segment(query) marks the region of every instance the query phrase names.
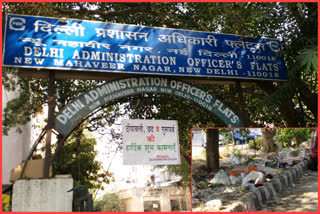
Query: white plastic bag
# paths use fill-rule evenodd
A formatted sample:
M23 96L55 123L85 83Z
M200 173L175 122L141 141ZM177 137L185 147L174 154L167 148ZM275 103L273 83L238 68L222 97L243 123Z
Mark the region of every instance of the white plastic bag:
M234 151L231 156L230 161L233 163L231 164L239 165L240 163L240 159L239 158L235 153Z
M213 184L222 184L227 186L231 186L231 182L228 175L226 175L226 173L222 170L220 170L209 182Z

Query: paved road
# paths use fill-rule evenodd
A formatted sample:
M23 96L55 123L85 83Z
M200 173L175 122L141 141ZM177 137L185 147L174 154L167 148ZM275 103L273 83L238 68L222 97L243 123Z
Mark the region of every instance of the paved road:
M274 212L318 212L318 172L307 170L304 174L304 176L298 179L298 181L294 186L282 191L278 196L278 199L273 201L274 202L269 202L263 207L263 211Z

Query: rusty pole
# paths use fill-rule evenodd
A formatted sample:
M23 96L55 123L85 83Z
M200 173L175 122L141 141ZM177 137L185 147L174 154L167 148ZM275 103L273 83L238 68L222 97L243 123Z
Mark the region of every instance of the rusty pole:
M47 130L46 139L45 156L43 174L44 174L44 178L49 178L50 167L51 159L51 141L52 129L54 126L54 119L55 99L54 95L55 89L55 72L50 70L49 75L48 94L48 115Z

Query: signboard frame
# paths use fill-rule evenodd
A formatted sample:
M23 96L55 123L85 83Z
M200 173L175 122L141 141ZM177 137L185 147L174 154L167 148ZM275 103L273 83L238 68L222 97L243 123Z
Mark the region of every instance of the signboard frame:
M175 65L174 70L169 66L155 65L149 63L147 67L144 63L136 63L130 67L139 66L140 71L127 70L115 69L117 70L99 69L88 69L72 67L46 66L47 67L30 65L13 65L7 62L5 57L6 53L6 36L5 37L3 60L3 66L13 67L47 69L68 70L82 70L100 72L120 73L129 74L136 74L167 75L174 76L205 77L220 79L258 80L265 80L280 81L287 80L288 76L286 69L285 63L283 58L277 56L271 56L270 61L275 60L276 64L262 62L262 64L256 59L250 63L251 68L257 69L257 71L246 71L248 76L239 76L240 71L235 68L245 66L238 60L232 61L231 58L236 55L244 55L243 51L231 53L233 51L223 52L217 52L205 50L201 52L203 56L207 55L216 56L216 58L199 58L189 57L183 63L188 65L186 67ZM164 38L169 39L179 39L178 37L174 38L172 35L176 33L183 37L182 38L195 42L196 41L202 41L202 43L210 43L217 42L213 38L209 40L209 36L216 35L220 35L233 38L238 38L237 41L228 40L230 48L232 46L235 50L240 46L247 47L259 52L263 43L253 43L254 39L265 40L270 42L269 46L274 48L280 51L280 44L278 40L265 38L257 38L227 34L218 34L207 32L176 29L155 27L150 27L131 25L124 24L104 23L105 25L133 28L157 31L171 32L171 35L161 34L163 40L164 42ZM30 17L42 19L50 19L57 20L62 22L67 21L75 21L74 25L85 22L96 23L103 23L96 21L89 21L73 19L60 19L48 17L30 16L9 14L7 17L13 16ZM184 49L169 49L175 55L169 55L169 57L163 55L162 60L172 60L169 62L177 64L177 61L182 57ZM31 38L24 38L25 42L34 44L33 48L40 48L36 45L40 46L42 41L38 39L34 40ZM151 48L153 47L137 46L124 47L123 43L120 44L121 48L129 50L130 49L139 49L139 47L144 49L144 51L148 52L147 48ZM32 53L31 53L29 48L25 49L25 54L32 54L41 52L40 55L45 53L50 54L42 51L45 49L34 49ZM206 38L187 36L182 35L181 32L185 32L189 35L202 34L207 36ZM196 73L198 68L202 71L211 72L210 75L203 75L203 73ZM61 40L55 40L60 42L60 46L68 44L69 46L68 40L63 41ZM31 60L31 61L36 59L40 64L40 58L30 58L24 57L25 61ZM268 75L280 75L284 75L278 78L275 77L269 78ZM63 55L63 51L59 49L56 55ZM212 67L210 68L201 66L199 65L204 63ZM147 62L153 59L145 57L143 62ZM110 63L114 66L123 66L123 65L115 63ZM6 24L5 34L7 36L8 27ZM72 41L84 45L88 45L77 41ZM159 69L162 71L152 71L152 69ZM260 55L250 55L256 58ZM202 49L198 49L198 54L199 54ZM142 62L141 58L139 58L138 62ZM157 61L154 57L152 62ZM63 62L61 60L56 62L58 63ZM74 58L77 50L73 54ZM51 25L54 26L61 26L63 25ZM191 46L188 42L187 47ZM38 26L38 32L41 27ZM247 40L249 42L241 41L243 40ZM138 55L140 56L149 56L147 55ZM52 31L56 29L52 27ZM101 43L99 45L107 45ZM138 60L135 57L135 62ZM273 71L268 71L269 68ZM225 69L221 68L222 65ZM158 55L158 61L160 60ZM19 62L18 58L16 62ZM82 64L79 61L78 64ZM62 63L65 65L68 63ZM194 64L191 67L190 64ZM217 66L217 69L213 68ZM13 23L8 21L6 22ZM195 65L198 64L198 67ZM263 49L267 47L263 47ZM23 60L21 56L21 60Z
M121 121L122 125L122 130L124 147L123 148L123 165L177 165L181 164L180 150L179 141L178 128L178 124L177 120L157 120L125 119Z

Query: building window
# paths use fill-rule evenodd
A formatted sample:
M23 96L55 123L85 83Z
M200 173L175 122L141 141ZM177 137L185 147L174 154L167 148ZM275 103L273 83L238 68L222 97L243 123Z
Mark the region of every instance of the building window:
M160 212L161 210L160 206L160 202L158 201L144 201L144 212Z
M176 199L174 200L170 200L171 207L171 211L173 212L178 211L187 211L187 208L185 200L181 199Z

